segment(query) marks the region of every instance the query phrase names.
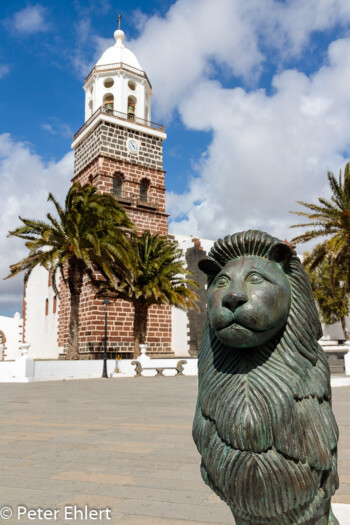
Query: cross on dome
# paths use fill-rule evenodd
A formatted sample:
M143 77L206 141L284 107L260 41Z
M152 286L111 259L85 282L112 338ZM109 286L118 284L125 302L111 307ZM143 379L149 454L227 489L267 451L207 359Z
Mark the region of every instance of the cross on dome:
M120 48L124 48L124 46L122 42L123 41L125 37L125 33L120 29L120 23L122 16L120 13L117 20L118 25L118 29L114 32L114 37L116 41L115 46Z

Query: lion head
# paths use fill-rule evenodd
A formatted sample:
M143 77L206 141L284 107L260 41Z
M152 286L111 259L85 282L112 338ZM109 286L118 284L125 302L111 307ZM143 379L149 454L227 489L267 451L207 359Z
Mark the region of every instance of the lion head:
M199 393L193 431L194 440L202 457L201 473L205 481L230 507L238 523L265 523L284 524L304 523L329 512L329 501L337 485L336 462L337 428L331 408L329 369L323 352L317 341L322 334L320 322L309 282L298 258L290 245L260 231L247 231L220 239L215 243L208 256L198 264L208 276L208 318L201 342L198 366Z

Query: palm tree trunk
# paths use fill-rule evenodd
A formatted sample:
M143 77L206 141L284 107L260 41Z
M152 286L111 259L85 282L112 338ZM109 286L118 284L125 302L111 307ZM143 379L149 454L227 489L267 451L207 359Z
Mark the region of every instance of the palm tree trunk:
M148 307L147 305L135 303L134 306L134 325L133 329L134 335L134 359L140 355L140 344L144 344L146 341L147 328L148 320Z
M340 319L342 328L344 334L345 340L349 340L350 338L350 334L348 329L347 329L345 317L341 317Z
M79 314L80 298L82 289L84 272L84 265L78 260L73 260L69 263L68 270L68 284L70 292L70 312L69 333L68 346L66 356L66 360L79 360Z
M75 360L79 359L79 312L80 298L80 294L75 293L71 293L70 298L70 312L69 331L68 350L67 348L66 359L69 360Z

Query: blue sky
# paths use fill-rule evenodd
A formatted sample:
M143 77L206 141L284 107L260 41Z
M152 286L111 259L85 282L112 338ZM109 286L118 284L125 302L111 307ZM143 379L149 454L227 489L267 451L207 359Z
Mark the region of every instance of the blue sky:
M40 1L2 2L0 10L0 190L4 207L0 229L0 275L6 276L9 265L25 254L22 243L6 237L7 231L18 224L18 216L41 218L47 210L46 197L50 190L61 200L67 191L72 172L73 155L70 149L72 135L84 122L84 79L105 49L112 45L117 16L122 13L122 28L126 34L125 45L134 51L153 85L152 120L166 123L167 139L164 146L168 211L171 215L170 231L213 239L246 228L260 228L285 239L297 233L288 229L295 220L287 211L297 208L296 200L312 201L321 195L328 195L326 176L328 169L337 173L350 156L350 133L348 124L350 113L350 3L346 0L216 0L193 0L133 2L107 0ZM21 308L22 278L0 282L0 315L11 315Z
M149 2L95 2L91 1L39 2L33 4L19 1L2 6L1 21L3 32L0 51L1 98L0 102L1 132L10 133L13 139L30 142L31 147L46 162L59 161L70 149L72 136L84 122L84 93L82 87L86 73L98 58L99 53L96 48L102 51L105 46L97 46L94 39L97 35L106 40L106 47L111 44L119 11L123 14L122 25L128 40L138 39L140 32L137 25L143 16L164 16L172 2L159 0L152 3L151 10ZM167 170L172 172L167 181L168 189L181 192L186 184L186 173L192 169L187 160L198 158L210 139L207 134L184 128L175 111L168 122L171 139L165 143L165 164Z

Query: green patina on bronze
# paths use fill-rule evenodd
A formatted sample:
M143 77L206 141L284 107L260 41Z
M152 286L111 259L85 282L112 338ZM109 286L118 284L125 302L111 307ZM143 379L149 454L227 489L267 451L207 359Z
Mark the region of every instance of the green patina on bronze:
M237 525L262 524L286 525L315 524L319 525L338 524L330 508L331 497L338 487L337 464L338 429L332 412L329 368L323 351L317 341L323 335L309 281L298 258L290 245L262 232L250 230L220 239L215 243L208 256L199 263L199 267L208 275L208 317L199 352L198 373L199 392L193 427L193 438L202 457L201 471L204 481L230 506Z

